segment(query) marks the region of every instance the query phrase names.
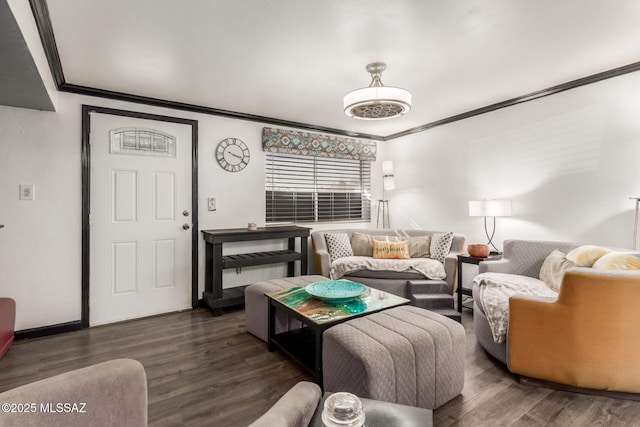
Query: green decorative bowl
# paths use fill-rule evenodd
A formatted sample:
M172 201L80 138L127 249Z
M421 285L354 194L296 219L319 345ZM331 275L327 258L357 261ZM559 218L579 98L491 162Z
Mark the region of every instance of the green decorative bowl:
M308 285L307 286L305 291L314 297L330 303L338 303L347 302L359 297L366 292L367 287L359 283L341 280L329 281L315 282Z

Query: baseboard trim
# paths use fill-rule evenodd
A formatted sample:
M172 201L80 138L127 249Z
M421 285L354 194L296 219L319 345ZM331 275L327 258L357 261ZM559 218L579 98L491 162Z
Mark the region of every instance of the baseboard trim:
M76 321L68 322L60 324L47 326L16 331L14 335L15 340L30 339L46 336L58 334L68 332L80 330L82 329L80 320Z
M546 388L550 388L555 390L601 396L612 398L637 401L640 401L640 394L605 390L601 390L577 387L552 382L519 375L519 383L530 386Z

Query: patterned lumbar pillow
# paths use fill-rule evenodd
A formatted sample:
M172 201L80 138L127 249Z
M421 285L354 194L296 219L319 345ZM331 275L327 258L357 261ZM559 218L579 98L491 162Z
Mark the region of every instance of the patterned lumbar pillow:
M453 238L453 231L448 233L434 233L431 237L430 250L431 258L440 262L444 264L445 259L450 251Z
M612 270L640 270L640 253L611 252L601 257L593 264L593 268L597 269Z
M566 256L567 259L575 263L576 266L581 267L592 267L595 262L601 257L613 251L603 247L591 245L585 245L576 248L570 251Z
M575 263L567 259L566 258L564 253L558 250L554 250L544 261L539 274L539 278L552 290L559 293L564 273L569 269L575 267Z
M408 241L388 242L373 240L373 259L408 259L410 258L408 245Z
M328 251L332 261L339 258L354 256L354 253L351 246L348 234L344 233L327 233L324 235L327 245Z

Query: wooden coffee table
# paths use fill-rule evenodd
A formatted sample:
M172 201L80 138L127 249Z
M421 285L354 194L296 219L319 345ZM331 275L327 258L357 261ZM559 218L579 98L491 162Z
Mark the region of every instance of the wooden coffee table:
M279 348L300 364L312 374L318 384L322 387L322 335L325 330L335 325L357 317L361 317L375 312L402 305L408 304L409 300L398 296L370 288L360 297L345 303L331 304L313 297L305 291L304 287L296 287L264 294L268 301L268 348L270 352ZM276 311L284 312L289 316L298 320L303 324L301 328L275 334Z

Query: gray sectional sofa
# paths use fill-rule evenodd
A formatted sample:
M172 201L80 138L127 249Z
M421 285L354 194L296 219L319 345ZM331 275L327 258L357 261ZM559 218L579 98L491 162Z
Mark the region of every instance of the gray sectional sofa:
M636 251L564 242L507 240L504 245L504 255L502 260L480 262L479 269L481 275L474 278L474 329L478 342L492 355L505 364L511 372L520 376L520 382L634 400L640 397L640 374L636 361L640 346L636 325L640 324L640 253ZM493 313L492 322L495 328L497 320L500 334L505 331L504 314L508 315L505 340L499 344L494 341L487 313ZM507 295L508 313L500 310ZM535 286L538 276L547 288ZM498 298L499 293L508 288L511 289ZM552 292L558 284L558 293Z
M436 233L445 233L447 232L424 230L378 229L338 229L334 230L324 230L311 233L316 273L330 278L331 260L325 238L326 233L346 233L351 237L355 232L373 236L387 236L408 237L431 236ZM428 280L421 274L413 272L378 271L360 270L345 276L343 278L361 283L380 290L404 297L409 299L407 282L414 280ZM454 233L450 250L445 259L444 266L446 276L445 280L453 295L457 281L455 279L458 254L463 253L465 247L466 239L464 235Z

